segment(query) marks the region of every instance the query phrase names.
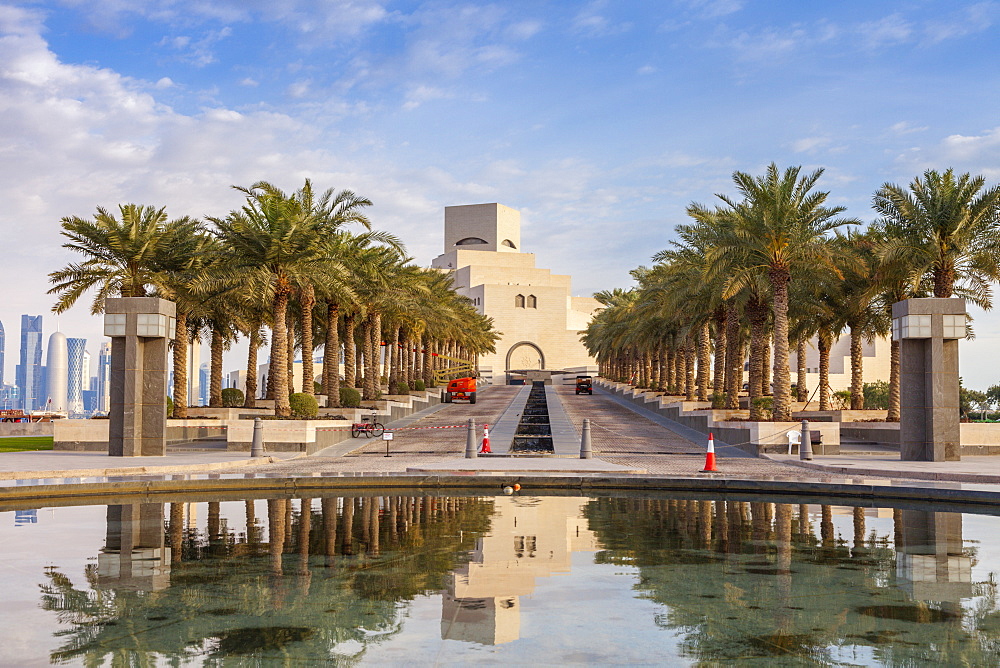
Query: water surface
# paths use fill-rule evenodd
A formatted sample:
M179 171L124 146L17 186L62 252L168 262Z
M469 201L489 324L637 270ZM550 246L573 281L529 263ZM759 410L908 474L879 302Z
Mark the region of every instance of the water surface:
M308 663L357 664L656 664L743 663L749 665L1000 665L1000 616L995 577L1000 565L1000 517L923 510L672 498L604 498L521 496L510 497L342 496L211 501L172 498L167 502L27 509L0 513L3 602L0 612L0 665L288 665Z

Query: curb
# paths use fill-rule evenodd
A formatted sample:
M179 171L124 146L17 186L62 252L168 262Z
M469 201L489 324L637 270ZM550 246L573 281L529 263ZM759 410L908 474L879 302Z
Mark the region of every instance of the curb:
M284 459L267 456L261 458L194 464L151 466L56 470L42 471L20 471L0 472L0 480L21 480L64 479L91 477L130 476L166 474L185 472L199 472L217 470L227 468L286 462L304 456L300 454L290 458ZM5 493L0 489L0 499Z
M850 467L816 463L799 460L781 460L773 458L762 452L759 457L776 463L845 476L876 476L890 478L944 482L991 484L1000 485L1000 476L968 473L941 473L918 471L902 471L872 468Z
M348 489L361 493L394 489L418 490L427 496L458 489L470 494L499 495L502 484L522 483L523 494L590 495L614 494L619 495L682 494L686 497L716 498L719 494L767 499L771 502L815 502L819 499L835 499L846 505L881 507L887 505L911 504L926 508L930 501L937 507L946 504L958 508L970 505L977 507L977 511L1000 515L1000 494L994 491L862 482L801 482L782 480L754 480L717 477L677 478L663 476L523 475L512 473L480 475L374 475L370 474L323 476L241 478L216 477L180 480L125 480L99 483L47 484L0 489L0 505L13 507L28 500L100 498L145 496L149 497L196 492L204 493L246 495L249 491L280 493L290 495Z

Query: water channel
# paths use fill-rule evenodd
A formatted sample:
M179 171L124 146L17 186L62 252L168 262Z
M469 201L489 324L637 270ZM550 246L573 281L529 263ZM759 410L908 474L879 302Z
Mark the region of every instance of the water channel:
M0 609L0 665L401 665L499 663L507 665L657 664L824 665L1000 665L1000 609L997 588L1000 565L1000 517L916 508L866 508L808 502L778 503L727 498L531 496L369 496L340 492L321 498L165 498L160 502L28 508L0 512L3 605Z

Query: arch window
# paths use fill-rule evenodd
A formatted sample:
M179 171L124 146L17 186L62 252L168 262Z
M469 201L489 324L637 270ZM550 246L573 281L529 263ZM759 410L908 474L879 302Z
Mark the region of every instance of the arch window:
M501 245L515 249L517 248L515 244L510 240L508 239L504 239L501 243Z
M525 296L521 294L515 295L515 308L525 308L525 302L526 304Z
M528 295L526 302L526 307L536 309L537 307L537 298L533 295Z
M483 239L475 237L468 237L460 240L455 243L456 246L475 245L488 245L487 241Z

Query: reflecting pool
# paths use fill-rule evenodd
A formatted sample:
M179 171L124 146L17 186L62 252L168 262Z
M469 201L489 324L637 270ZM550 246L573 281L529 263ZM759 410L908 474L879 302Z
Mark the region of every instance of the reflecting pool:
M776 503L731 498L515 496L368 496L338 491L338 497L205 500L201 497L163 497L166 502L35 508L0 512L3 605L0 609L0 665L242 665L363 664L386 665L498 663L510 665L595 664L888 665L1000 665L1000 610L997 599L997 572L1000 568L1000 517L919 509Z

